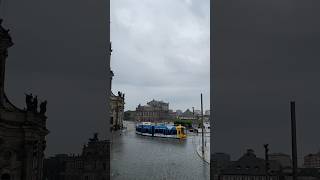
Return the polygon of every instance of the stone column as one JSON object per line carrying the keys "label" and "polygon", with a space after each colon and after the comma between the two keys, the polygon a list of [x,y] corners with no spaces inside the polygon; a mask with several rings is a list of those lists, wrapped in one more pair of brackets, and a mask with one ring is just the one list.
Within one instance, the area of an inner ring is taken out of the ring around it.
{"label": "stone column", "polygon": [[34,141],[30,140],[25,140],[24,145],[24,153],[22,171],[22,180],[33,180],[33,147]]}

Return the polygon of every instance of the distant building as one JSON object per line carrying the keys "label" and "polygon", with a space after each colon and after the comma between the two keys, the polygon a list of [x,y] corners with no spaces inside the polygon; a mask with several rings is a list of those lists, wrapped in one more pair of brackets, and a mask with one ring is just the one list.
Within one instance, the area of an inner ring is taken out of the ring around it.
{"label": "distant building", "polygon": [[206,110],[205,112],[205,116],[206,115],[210,116],[210,110]]}
{"label": "distant building", "polygon": [[183,112],[182,116],[187,117],[193,117],[195,114],[189,109],[188,109],[184,112]]}
{"label": "distant building", "polygon": [[136,111],[125,111],[124,114],[124,120],[127,121],[135,121],[136,117]]}
{"label": "distant building", "polygon": [[304,157],[304,167],[309,168],[320,168],[320,152],[319,152],[315,154],[309,154]]}
{"label": "distant building", "polygon": [[249,149],[243,156],[236,161],[232,161],[228,166],[220,171],[219,174],[216,174],[219,180],[241,180],[245,179],[254,180],[277,180],[281,179],[280,171],[281,169],[280,164],[274,161],[269,161],[270,166],[270,169],[268,173],[268,176],[266,176],[266,163],[264,159],[258,158],[255,154],[253,150]]}
{"label": "distant building", "polygon": [[43,166],[44,152],[46,148],[46,136],[49,132],[46,127],[47,116],[45,116],[46,106],[42,101],[40,104],[40,111],[38,111],[38,102],[37,97],[33,97],[31,94],[26,96],[26,109],[21,109],[12,104],[7,97],[5,91],[5,65],[8,54],[8,50],[13,44],[11,37],[6,29],[2,28],[2,20],[0,20],[0,180],[35,180],[43,180]]}
{"label": "distant building", "polygon": [[48,180],[63,180],[67,179],[65,177],[66,164],[68,160],[72,158],[72,156],[70,157],[66,154],[58,154],[53,157],[48,158],[44,160],[44,170],[43,175],[44,173],[44,178]]}
{"label": "distant building", "polygon": [[[292,167],[288,167],[291,160],[286,154],[278,153],[269,154],[269,169],[270,170],[266,171],[266,162],[264,159],[257,157],[252,149],[248,149],[246,153],[236,161],[229,161],[229,156],[223,153],[217,153],[213,155],[211,160],[214,170],[211,175],[214,180],[292,180]],[[297,180],[320,180],[320,173],[319,168],[298,168],[297,175],[298,175]]]}
{"label": "distant building", "polygon": [[197,117],[197,115],[201,115],[201,110],[194,110],[194,113]]}
{"label": "distant building", "polygon": [[169,110],[169,120],[176,120],[178,117],[177,113],[172,111],[173,110]]}
{"label": "distant building", "polygon": [[273,153],[269,154],[269,159],[273,161],[278,161],[276,162],[280,163],[281,167],[284,168],[292,167],[292,163],[291,156],[286,154],[280,153]]}
{"label": "distant building", "polygon": [[176,110],[176,115],[178,116],[182,115],[183,111],[181,110]]}
{"label": "distant building", "polygon": [[197,119],[198,119],[198,116],[197,115],[193,115],[195,114],[190,110],[188,109],[180,115],[179,114],[178,119],[183,120],[189,120],[193,121],[193,124],[195,124]]}
{"label": "distant building", "polygon": [[[320,179],[320,175],[319,168],[298,168],[297,171],[297,180],[318,180]],[[282,169],[282,175],[284,180],[292,180],[292,168],[286,168]]]}
{"label": "distant building", "polygon": [[168,121],[170,120],[169,109],[169,103],[164,103],[166,102],[153,100],[149,102],[148,101],[147,105],[141,106],[140,103],[136,109],[136,121],[143,122],[161,122]]}
{"label": "distant building", "polygon": [[103,141],[99,140],[96,133],[93,138],[89,139],[88,144],[83,146],[82,153],[81,155],[65,155],[67,154],[58,155],[49,158],[44,161],[44,175],[47,180],[104,180],[108,179],[107,176],[107,170],[108,150],[108,145],[107,141]]}

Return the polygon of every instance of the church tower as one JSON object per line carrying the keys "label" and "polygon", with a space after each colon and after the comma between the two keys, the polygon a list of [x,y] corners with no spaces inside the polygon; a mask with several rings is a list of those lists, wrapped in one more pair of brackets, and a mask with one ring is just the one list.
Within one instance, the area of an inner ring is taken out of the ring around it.
{"label": "church tower", "polygon": [[46,101],[40,104],[40,112],[37,111],[38,103],[37,98],[33,98],[31,94],[26,96],[26,102],[27,108],[23,109],[20,109],[12,104],[8,99],[5,93],[5,67],[6,59],[8,56],[8,50],[13,44],[12,40],[9,34],[9,30],[4,29],[2,26],[2,20],[0,20],[0,179],[13,180],[26,180],[43,179],[42,172],[43,174],[43,169],[44,151],[46,147],[46,142],[45,137],[49,132],[46,127],[46,123],[47,117],[45,116],[46,108]]}

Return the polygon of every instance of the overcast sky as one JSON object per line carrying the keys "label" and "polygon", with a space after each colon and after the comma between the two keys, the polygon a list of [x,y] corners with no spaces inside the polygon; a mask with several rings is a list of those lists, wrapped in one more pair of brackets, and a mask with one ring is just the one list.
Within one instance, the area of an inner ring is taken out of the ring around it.
{"label": "overcast sky", "polygon": [[111,39],[113,43],[113,51],[111,63],[114,73],[113,92],[121,91],[126,94],[126,103],[125,108],[128,110],[134,110],[138,104],[145,104],[153,99],[169,102],[169,107],[174,110],[179,109],[183,110],[195,108],[200,110],[200,93],[203,93],[204,101],[204,109],[209,109],[210,89],[210,46],[209,42],[210,32],[210,15],[209,0],[203,0],[199,1],[191,0],[139,0],[139,2],[128,0],[115,0],[111,2]]}
{"label": "overcast sky", "polygon": [[[286,0],[281,1],[277,0],[260,1],[252,0],[223,0],[216,8],[215,27],[214,102],[215,106],[213,150],[230,153],[234,159],[240,156],[248,148],[253,148],[263,158],[263,143],[270,143],[270,152],[284,152],[290,154],[290,122],[289,101],[293,99],[297,101],[298,150],[300,164],[305,154],[316,152],[320,146],[319,138],[320,76],[320,54],[319,47],[320,27],[318,17],[320,17],[319,1],[313,0],[298,1]],[[24,107],[24,92],[31,92],[48,101],[48,118],[47,125],[49,129],[47,155],[58,153],[80,152],[82,145],[94,131],[102,130],[106,122],[106,83],[107,69],[105,65],[106,55],[106,9],[103,1],[71,0],[58,0],[54,1],[32,0],[26,1],[14,0],[6,1],[2,0],[0,15],[5,17],[5,26],[10,28],[15,45],[10,49],[6,72],[6,92],[13,103],[22,108]],[[173,109],[184,109],[199,105],[200,92],[204,93],[206,108],[209,103],[209,1],[159,0],[139,0],[139,4],[135,1],[113,0],[111,16],[112,20],[111,36],[113,43],[112,68],[115,74],[113,85],[114,92],[123,91],[126,95],[126,109],[134,109],[137,104],[144,104],[153,98],[167,101]]]}
{"label": "overcast sky", "polygon": [[[58,153],[76,153],[80,152],[82,145],[96,130],[102,134],[106,131],[106,89],[107,75],[106,58],[107,54],[106,29],[106,17],[107,9],[104,1],[71,0],[67,1],[61,0],[44,2],[40,0],[31,0],[27,2],[22,2],[18,0],[4,0],[1,5],[0,15],[5,18],[5,26],[10,29],[15,45],[10,49],[6,72],[6,92],[12,102],[20,108],[26,107],[24,93],[31,92],[38,96],[40,100],[48,99],[48,117],[47,126],[49,130],[47,155]],[[116,0],[112,2],[111,19],[111,36],[113,44],[112,69],[115,74],[113,85],[113,90],[116,95],[118,90],[126,94],[126,109],[134,109],[139,103],[143,104],[153,99],[169,102],[171,109],[200,108],[200,93],[204,93],[204,101],[205,109],[209,108],[209,5],[208,0],[198,2],[181,0],[172,1],[166,0],[148,0],[142,1]]]}

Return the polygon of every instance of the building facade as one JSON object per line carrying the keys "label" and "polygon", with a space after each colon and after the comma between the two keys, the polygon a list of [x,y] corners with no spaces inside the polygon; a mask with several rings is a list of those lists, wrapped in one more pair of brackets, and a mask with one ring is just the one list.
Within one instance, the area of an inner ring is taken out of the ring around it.
{"label": "building facade", "polygon": [[[112,80],[114,76],[113,70],[112,72],[110,69],[110,90],[109,88],[110,94],[110,118],[111,130],[118,130],[123,128],[124,111],[125,99],[125,94],[119,91],[118,92],[116,96],[112,91]],[[110,42],[110,44],[110,56],[112,51],[111,44]]]}
{"label": "building facade", "polygon": [[273,153],[269,154],[269,159],[273,161],[277,161],[281,166],[283,168],[288,168],[292,167],[292,163],[291,156],[283,153]]}
{"label": "building facade", "polygon": [[[292,167],[288,167],[288,155],[280,153],[269,154],[269,158],[268,162],[264,159],[260,158],[256,156],[253,150],[248,149],[246,153],[236,161],[228,161],[229,157],[223,153],[217,153],[212,157],[214,170],[212,175],[215,180],[292,180]],[[316,180],[320,179],[320,173],[319,168],[297,168],[297,180]],[[266,168],[267,162],[269,164],[269,168]],[[220,161],[220,163],[216,162]]]}
{"label": "building facade", "polygon": [[269,161],[269,166],[270,168],[268,172],[266,170],[266,164],[265,160],[257,157],[252,149],[248,149],[246,153],[236,161],[232,161],[226,166],[217,173],[214,177],[220,180],[278,180],[282,179],[282,176],[280,172],[281,170],[280,164],[274,161]]}
{"label": "building facade", "polygon": [[85,145],[83,147],[81,155],[69,155],[63,154],[52,157],[45,160],[44,167],[44,175],[46,179],[51,180],[106,180],[108,176],[107,171],[107,163],[109,151],[108,145],[107,141],[99,140],[96,133],[93,138],[90,138],[88,143]]}
{"label": "building facade", "polygon": [[13,105],[8,99],[4,91],[5,62],[8,55],[8,48],[14,45],[7,30],[2,27],[2,20],[0,20],[0,180],[43,180],[43,167],[44,151],[46,147],[46,142],[45,137],[49,132],[46,127],[46,123],[47,117],[45,116],[46,108],[46,101],[40,104],[40,111],[38,111],[38,99],[30,94],[26,96],[26,102],[27,108],[21,109]]}
{"label": "building facade", "polygon": [[320,152],[319,152],[315,154],[309,154],[304,157],[304,167],[309,168],[320,168]]}
{"label": "building facade", "polygon": [[176,111],[176,115],[178,116],[182,115],[183,111],[179,109],[177,110]]}
{"label": "building facade", "polygon": [[124,103],[125,105],[124,98],[124,94],[120,92],[118,92],[118,95],[115,95],[111,90],[110,102],[111,100],[111,107],[110,122],[112,126],[112,130],[118,130],[123,128],[124,110]]}
{"label": "building facade", "polygon": [[140,103],[136,109],[136,121],[141,122],[163,122],[170,121],[169,108],[169,103],[164,103],[166,102],[153,100],[149,102],[148,101],[147,105],[141,106]]}

